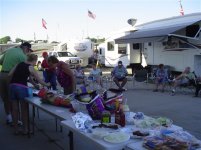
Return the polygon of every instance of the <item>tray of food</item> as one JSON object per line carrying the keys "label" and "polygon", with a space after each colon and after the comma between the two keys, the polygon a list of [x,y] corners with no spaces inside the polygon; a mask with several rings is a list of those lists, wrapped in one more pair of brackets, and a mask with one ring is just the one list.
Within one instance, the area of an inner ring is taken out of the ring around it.
{"label": "tray of food", "polygon": [[104,137],[104,140],[110,143],[120,143],[128,141],[130,139],[130,135],[128,133],[120,132],[113,132],[115,133],[110,133]]}

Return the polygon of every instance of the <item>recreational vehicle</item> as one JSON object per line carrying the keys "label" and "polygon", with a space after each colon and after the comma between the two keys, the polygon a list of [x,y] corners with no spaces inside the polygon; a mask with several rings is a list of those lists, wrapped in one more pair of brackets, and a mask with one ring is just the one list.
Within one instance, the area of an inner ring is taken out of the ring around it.
{"label": "recreational vehicle", "polygon": [[[102,50],[102,54],[98,54],[100,55],[100,58],[103,65],[104,63],[106,67],[112,67],[116,66],[118,61],[121,60],[124,64],[126,66],[130,65],[131,62],[132,64],[132,60],[137,63],[138,59],[131,59],[130,56],[130,45],[128,43],[116,44],[114,40],[117,38],[118,38],[127,34],[128,33],[124,31],[126,30],[129,31],[134,28],[125,28],[127,29],[123,29],[119,31],[118,31],[108,38],[107,38],[105,42],[100,44],[98,47],[99,53],[101,52]],[[134,54],[133,56],[135,56]]]}
{"label": "recreational vehicle", "polygon": [[[134,29],[123,36],[116,38],[113,42],[118,49],[114,51],[120,53],[123,48],[123,53],[128,56],[127,64],[130,59],[130,64],[142,63],[143,57],[148,65],[157,65],[162,63],[171,67],[173,71],[177,71],[182,72],[186,66],[190,66],[193,72],[194,70],[196,74],[200,76],[201,74],[201,13],[195,13],[193,14],[189,14],[182,16],[173,17],[154,21],[135,26]],[[111,46],[109,45],[112,44],[108,42],[105,54],[107,59],[108,55]],[[113,56],[111,54],[108,56]]]}
{"label": "recreational vehicle", "polygon": [[93,55],[94,49],[94,43],[89,39],[84,39],[82,40],[70,40],[63,42],[56,46],[54,48],[55,51],[66,51],[72,53],[72,54],[77,56],[81,58],[83,61],[82,65],[85,66],[89,65],[88,64],[88,60],[90,56],[91,57]]}

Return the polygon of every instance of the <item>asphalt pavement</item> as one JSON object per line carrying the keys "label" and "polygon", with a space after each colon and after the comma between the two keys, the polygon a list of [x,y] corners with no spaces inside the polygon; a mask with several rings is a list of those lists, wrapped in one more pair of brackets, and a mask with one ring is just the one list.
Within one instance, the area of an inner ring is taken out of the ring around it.
{"label": "asphalt pavement", "polygon": [[[124,97],[127,98],[127,102],[129,105],[131,111],[136,112],[142,112],[149,116],[158,116],[167,117],[173,120],[173,123],[184,128],[184,130],[188,131],[199,139],[201,139],[201,97],[195,98],[193,97],[193,93],[189,91],[184,94],[182,91],[178,92],[175,96],[171,96],[170,90],[166,90],[164,93],[160,92],[153,92],[153,85],[146,83],[136,83],[133,89],[132,83],[128,83],[128,90],[124,93]],[[68,133],[64,128],[62,132],[55,130],[55,119],[49,115],[39,110],[39,118],[36,117],[36,130],[35,135],[31,136],[31,138],[22,135],[16,136],[13,133],[13,128],[5,123],[5,117],[2,100],[0,100],[0,150],[17,150],[15,149],[23,150],[42,150],[46,149],[51,150],[56,150],[67,149],[68,145]],[[83,140],[78,142],[84,142]]]}

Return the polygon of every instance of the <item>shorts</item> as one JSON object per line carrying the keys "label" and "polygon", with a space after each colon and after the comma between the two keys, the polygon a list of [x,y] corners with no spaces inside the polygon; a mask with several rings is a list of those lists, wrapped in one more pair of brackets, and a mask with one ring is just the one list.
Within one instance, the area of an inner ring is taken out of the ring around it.
{"label": "shorts", "polygon": [[17,84],[13,83],[14,84],[10,84],[10,94],[9,92],[10,100],[13,101],[17,100],[21,101],[24,101],[25,97],[29,97],[31,96],[30,92],[30,88],[24,85]]}
{"label": "shorts", "polygon": [[118,81],[122,81],[126,78],[124,77],[120,78],[114,78]]}
{"label": "shorts", "polygon": [[161,78],[157,80],[158,84],[166,83],[167,81],[167,79],[165,78]]}
{"label": "shorts", "polygon": [[179,85],[186,84],[190,83],[189,82],[189,80],[184,78],[185,79],[182,79],[178,81],[179,83]]}

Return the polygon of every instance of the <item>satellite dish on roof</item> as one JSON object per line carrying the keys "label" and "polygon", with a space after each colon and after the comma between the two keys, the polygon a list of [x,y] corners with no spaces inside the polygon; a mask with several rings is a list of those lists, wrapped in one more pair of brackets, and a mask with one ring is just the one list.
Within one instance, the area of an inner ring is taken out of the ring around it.
{"label": "satellite dish on roof", "polygon": [[128,25],[129,23],[132,27],[133,26],[136,24],[137,20],[138,19],[130,18],[132,19],[128,19],[127,23],[128,21]]}

